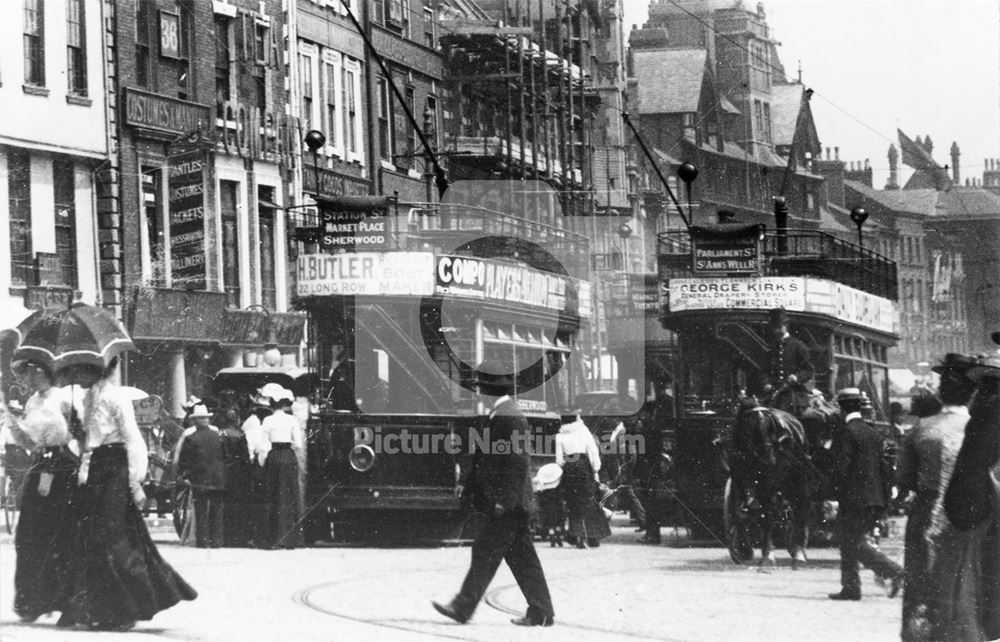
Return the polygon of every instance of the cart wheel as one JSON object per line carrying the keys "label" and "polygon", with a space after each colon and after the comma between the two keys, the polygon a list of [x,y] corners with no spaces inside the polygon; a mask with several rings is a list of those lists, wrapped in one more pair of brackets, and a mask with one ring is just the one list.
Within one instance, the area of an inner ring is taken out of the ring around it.
{"label": "cart wheel", "polygon": [[185,485],[178,485],[174,492],[172,506],[173,524],[178,537],[182,537],[185,527],[190,519],[189,510],[189,503],[191,490],[189,486]]}
{"label": "cart wheel", "polygon": [[742,564],[751,561],[754,556],[753,544],[747,538],[748,525],[746,521],[747,517],[742,513],[734,493],[732,478],[728,478],[726,484],[724,494],[724,531],[726,535],[726,542],[732,561],[737,564]]}

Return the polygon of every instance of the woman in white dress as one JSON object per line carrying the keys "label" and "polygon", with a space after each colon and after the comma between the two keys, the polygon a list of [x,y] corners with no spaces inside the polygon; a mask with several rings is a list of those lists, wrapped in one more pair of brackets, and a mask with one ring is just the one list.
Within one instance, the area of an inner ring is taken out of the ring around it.
{"label": "woman in white dress", "polygon": [[14,363],[14,373],[34,391],[25,404],[23,412],[8,415],[7,421],[13,440],[33,454],[33,462],[23,486],[19,519],[15,536],[16,553],[14,610],[22,620],[29,622],[48,612],[62,609],[59,599],[69,571],[69,550],[75,523],[73,503],[79,459],[69,446],[71,442],[78,446],[71,437],[70,424],[72,412],[69,390],[53,386],[52,374],[45,365],[32,361]]}
{"label": "woman in white dress", "polygon": [[198,595],[160,556],[150,536],[139,509],[145,499],[141,484],[146,474],[147,450],[135,419],[132,403],[113,380],[117,365],[116,358],[84,397],[85,459],[80,476],[87,480],[79,489],[81,523],[74,553],[74,563],[69,583],[68,610],[64,610],[75,622],[100,630],[125,630],[184,600],[192,600]]}

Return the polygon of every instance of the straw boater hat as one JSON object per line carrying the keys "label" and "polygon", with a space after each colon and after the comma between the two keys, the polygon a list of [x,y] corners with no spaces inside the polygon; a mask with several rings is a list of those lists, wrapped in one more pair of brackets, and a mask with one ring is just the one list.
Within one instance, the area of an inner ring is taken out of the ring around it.
{"label": "straw boater hat", "polygon": [[279,384],[273,382],[265,385],[258,390],[259,395],[270,400],[271,402],[288,401],[294,401],[294,396],[292,392]]}
{"label": "straw boater hat", "polygon": [[562,467],[555,463],[550,463],[541,466],[532,481],[533,487],[535,492],[554,489],[558,487],[563,473]]}
{"label": "straw boater hat", "polygon": [[196,404],[193,408],[189,416],[192,418],[207,417],[212,417],[213,415],[208,409],[206,405],[202,404]]}

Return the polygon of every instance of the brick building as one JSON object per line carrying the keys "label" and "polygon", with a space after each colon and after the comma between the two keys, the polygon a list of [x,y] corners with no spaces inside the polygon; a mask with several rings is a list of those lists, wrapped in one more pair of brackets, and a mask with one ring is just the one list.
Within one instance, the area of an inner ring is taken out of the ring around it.
{"label": "brick building", "polygon": [[299,135],[296,122],[287,115],[285,95],[284,14],[280,1],[225,0],[210,3],[185,0],[143,0],[109,3],[108,55],[116,72],[109,81],[110,102],[118,106],[115,128],[118,152],[113,158],[114,170],[103,174],[102,241],[120,248],[121,262],[104,270],[105,299],[119,301],[138,348],[128,359],[129,382],[164,398],[174,415],[187,395],[205,393],[209,377],[224,366],[256,363],[261,346],[270,339],[279,344],[285,361],[293,361],[302,335],[302,318],[284,313],[288,303],[286,232],[282,209],[288,198],[286,185],[294,158],[292,150]]}

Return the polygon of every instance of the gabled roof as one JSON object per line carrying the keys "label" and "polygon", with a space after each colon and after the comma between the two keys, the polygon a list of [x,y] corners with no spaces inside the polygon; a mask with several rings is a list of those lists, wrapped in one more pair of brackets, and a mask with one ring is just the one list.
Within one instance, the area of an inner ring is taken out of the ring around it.
{"label": "gabled roof", "polygon": [[634,76],[638,82],[638,93],[637,106],[639,114],[691,113],[698,112],[703,84],[705,80],[707,52],[703,49],[660,49],[658,50],[638,50],[633,53]]}

